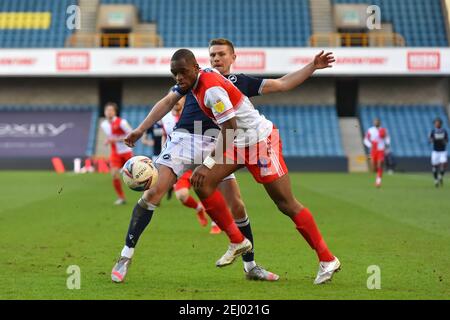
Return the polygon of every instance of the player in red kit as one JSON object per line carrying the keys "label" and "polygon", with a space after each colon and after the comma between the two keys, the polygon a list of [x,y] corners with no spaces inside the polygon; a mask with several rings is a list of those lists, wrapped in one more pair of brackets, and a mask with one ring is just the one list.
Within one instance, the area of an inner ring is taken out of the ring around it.
{"label": "player in red kit", "polygon": [[386,129],[386,128],[381,127],[381,121],[377,117],[374,121],[374,126],[370,127],[367,132],[364,139],[364,143],[367,148],[369,148],[372,163],[372,167],[376,175],[376,181],[375,185],[379,188],[381,186],[385,156],[385,152],[386,148],[390,146],[390,138]]}
{"label": "player in red kit", "polygon": [[125,145],[124,138],[133,130],[126,120],[117,116],[118,112],[118,106],[114,103],[110,102],[105,105],[104,112],[106,119],[102,122],[101,126],[107,137],[106,144],[111,145],[110,162],[111,172],[113,179],[113,185],[118,198],[114,203],[117,205],[126,204],[125,195],[122,188],[120,176],[120,171],[126,161],[133,156],[132,149]]}
{"label": "player in red kit", "polygon": [[[296,200],[292,193],[288,171],[283,158],[280,138],[274,125],[257,111],[246,96],[230,81],[214,69],[201,70],[192,51],[185,49],[179,49],[171,58],[171,71],[177,83],[173,90],[181,96],[191,91],[203,112],[221,127],[215,149],[205,159],[202,164],[194,170],[191,181],[208,214],[228,236],[231,242],[228,251],[216,262],[216,266],[221,267],[231,264],[243,251],[247,251],[247,240],[236,227],[223,197],[217,189],[218,184],[226,177],[245,165],[257,182],[263,184],[268,194],[282,213],[290,217],[299,232],[315,251],[319,259],[319,270],[314,283],[319,284],[329,281],[340,268],[340,262],[329,250],[309,210]],[[335,61],[330,52],[321,58],[318,65],[310,65],[313,70],[331,67],[331,63]]]}

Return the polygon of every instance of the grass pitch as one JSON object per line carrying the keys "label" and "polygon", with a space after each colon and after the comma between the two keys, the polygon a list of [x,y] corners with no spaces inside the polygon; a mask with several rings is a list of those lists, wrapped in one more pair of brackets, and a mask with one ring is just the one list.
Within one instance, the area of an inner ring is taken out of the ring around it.
{"label": "grass pitch", "polygon": [[[250,175],[245,173],[238,174],[238,179],[251,221],[255,239],[256,262],[281,275],[277,283],[253,282],[245,280],[241,261],[221,270],[213,265],[228,247],[225,235],[208,235],[208,228],[200,228],[193,211],[183,207],[176,199],[164,201],[141,238],[126,283],[114,285],[110,280],[110,271],[123,245],[131,211],[140,194],[127,190],[128,204],[120,207],[113,206],[114,196],[109,175],[96,174],[76,175],[70,174],[58,175],[48,172],[0,172],[0,257],[0,299],[450,299],[450,181],[441,189],[434,189],[431,175],[415,175],[397,174],[385,177],[382,190],[374,189],[374,176],[366,174],[328,174],[292,173],[291,178],[295,194],[312,212],[330,248],[341,260],[343,268],[328,285],[318,286],[312,284],[318,267],[316,256],[295,229],[290,219],[279,213],[260,185],[255,184]],[[67,267],[77,264],[81,271],[81,289],[67,289]],[[368,290],[368,266],[377,265],[381,271],[381,290]]]}

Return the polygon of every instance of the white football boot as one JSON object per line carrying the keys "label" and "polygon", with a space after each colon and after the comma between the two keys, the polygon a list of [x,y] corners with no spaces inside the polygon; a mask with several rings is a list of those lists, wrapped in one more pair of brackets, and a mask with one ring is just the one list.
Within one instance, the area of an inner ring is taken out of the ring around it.
{"label": "white football boot", "polygon": [[124,282],[126,276],[128,271],[128,269],[131,263],[132,259],[123,256],[119,258],[117,262],[114,266],[111,272],[111,280],[114,282],[119,283]]}
{"label": "white football boot", "polygon": [[232,243],[230,244],[228,249],[224,255],[216,262],[216,266],[218,267],[222,267],[227,266],[233,263],[237,257],[241,256],[246,253],[252,250],[252,245],[250,241],[246,238],[243,239],[245,240],[240,243]]}
{"label": "white football boot", "polygon": [[319,264],[319,268],[318,273],[314,282],[314,284],[322,284],[328,281],[331,281],[333,274],[341,270],[341,264],[337,257],[335,257],[333,261],[327,262],[320,262]]}

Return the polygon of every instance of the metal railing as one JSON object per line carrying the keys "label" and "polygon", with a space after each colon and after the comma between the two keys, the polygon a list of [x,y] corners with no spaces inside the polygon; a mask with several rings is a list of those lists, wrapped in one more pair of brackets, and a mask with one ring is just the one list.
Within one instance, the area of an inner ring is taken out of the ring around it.
{"label": "metal railing", "polygon": [[311,36],[309,40],[310,46],[315,47],[319,46],[342,47],[350,47],[354,46],[367,47],[401,47],[405,46],[405,40],[400,34],[394,33],[316,33]]}
{"label": "metal railing", "polygon": [[156,34],[142,33],[107,33],[109,34],[101,33],[75,33],[67,38],[65,46],[68,47],[88,48],[105,47],[135,47],[139,48],[152,47],[163,47],[163,42],[160,36]]}

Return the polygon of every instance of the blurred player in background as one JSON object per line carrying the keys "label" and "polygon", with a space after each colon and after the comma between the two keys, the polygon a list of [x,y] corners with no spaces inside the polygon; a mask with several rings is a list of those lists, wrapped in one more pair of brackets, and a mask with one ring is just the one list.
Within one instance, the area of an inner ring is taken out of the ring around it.
{"label": "blurred player in background", "polygon": [[149,157],[154,161],[161,152],[163,143],[164,135],[164,131],[162,122],[161,120],[157,122],[154,125],[146,131],[142,138],[142,143],[147,146],[152,147],[152,155]]}
{"label": "blurred player in background", "polygon": [[113,179],[113,183],[114,189],[118,197],[114,204],[121,205],[126,203],[125,196],[121,183],[120,171],[126,161],[133,156],[132,149],[125,145],[124,138],[133,130],[126,120],[118,117],[118,105],[112,102],[108,102],[104,108],[104,114],[106,119],[102,122],[101,127],[107,137],[105,144],[111,146],[110,161],[111,172]]}
{"label": "blurred player in background", "polygon": [[433,145],[433,150],[431,156],[432,171],[434,178],[434,182],[436,187],[443,186],[443,180],[447,165],[447,151],[446,149],[448,141],[448,133],[442,126],[442,119],[436,118],[434,122],[434,127],[431,132],[429,138],[430,141]]}
{"label": "blurred player in background", "polygon": [[384,164],[385,158],[385,150],[390,144],[390,138],[386,128],[381,127],[381,122],[379,118],[375,118],[373,124],[373,126],[368,129],[365,136],[364,141],[365,146],[370,150],[370,155],[372,164],[372,168],[375,173],[376,171],[376,180],[375,184],[377,188],[381,187],[383,171]]}
{"label": "blurred player in background", "polygon": [[[204,227],[208,225],[208,220],[206,216],[205,210],[201,202],[194,199],[190,194],[190,190],[191,186],[190,182],[190,178],[192,174],[192,170],[188,170],[180,177],[176,183],[173,188],[175,192],[176,198],[185,206],[193,209],[197,211],[197,217],[200,225]],[[219,230],[214,230],[214,232],[210,232],[217,234],[221,232],[220,228],[216,227]]]}

